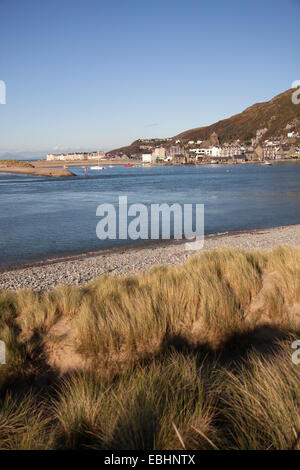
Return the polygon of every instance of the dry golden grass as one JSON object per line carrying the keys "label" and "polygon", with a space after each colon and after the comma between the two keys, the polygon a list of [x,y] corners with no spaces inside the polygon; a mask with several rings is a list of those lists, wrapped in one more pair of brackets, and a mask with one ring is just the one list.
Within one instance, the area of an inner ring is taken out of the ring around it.
{"label": "dry golden grass", "polygon": [[254,352],[247,362],[242,365],[237,373],[225,370],[219,385],[220,401],[219,405],[228,429],[228,434],[231,438],[229,444],[232,448],[256,450],[272,449],[283,450],[287,449],[300,450],[300,411],[299,366],[291,364],[291,350],[290,343],[280,345],[275,361],[263,358]]}
{"label": "dry golden grass", "polygon": [[[299,449],[300,424],[299,367],[292,363],[291,341],[300,335],[300,249],[284,247],[268,252],[247,252],[225,249],[202,254],[177,267],[158,267],[149,272],[134,276],[118,277],[104,275],[82,288],[61,287],[49,293],[0,291],[0,339],[6,343],[7,364],[0,367],[0,440],[5,448],[178,449]],[[25,388],[33,390],[28,397],[21,396]],[[35,396],[42,391],[44,399],[37,402]]]}
{"label": "dry golden grass", "polygon": [[[216,432],[212,425],[213,411],[209,406],[209,400],[205,405],[201,369],[197,367],[196,357],[187,358],[175,352],[168,357],[164,357],[148,365],[139,366],[117,377],[113,381],[101,378],[93,372],[72,374],[60,387],[56,398],[50,405],[58,424],[58,444],[63,448],[78,448],[85,447],[97,449],[170,449],[182,448],[181,442],[190,447],[213,448],[212,439],[216,439]],[[182,440],[178,440],[177,434],[174,430],[174,425]]]}
{"label": "dry golden grass", "polygon": [[15,397],[13,398],[10,394],[6,394],[5,398],[0,401],[0,450],[36,450],[45,449],[47,446],[52,447],[54,440],[54,436],[48,427],[49,419],[45,417],[42,407],[38,404],[35,398],[32,394],[28,394],[19,398]]}

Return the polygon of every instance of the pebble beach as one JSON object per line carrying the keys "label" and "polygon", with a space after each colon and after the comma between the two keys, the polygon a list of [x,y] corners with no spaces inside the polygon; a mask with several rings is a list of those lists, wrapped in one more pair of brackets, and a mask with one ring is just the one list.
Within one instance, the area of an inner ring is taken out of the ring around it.
{"label": "pebble beach", "polygon": [[81,286],[104,273],[115,275],[132,274],[147,270],[158,265],[174,265],[185,262],[189,257],[197,255],[205,251],[223,247],[236,247],[246,250],[269,250],[281,245],[300,246],[300,225],[293,225],[268,229],[234,233],[228,233],[206,236],[203,249],[199,251],[187,250],[184,243],[161,244],[153,246],[129,248],[113,252],[104,252],[92,255],[82,255],[69,259],[64,259],[52,261],[47,260],[36,265],[14,268],[2,268],[0,274],[0,288],[16,290],[25,288],[42,291],[48,291],[62,285],[70,285]]}

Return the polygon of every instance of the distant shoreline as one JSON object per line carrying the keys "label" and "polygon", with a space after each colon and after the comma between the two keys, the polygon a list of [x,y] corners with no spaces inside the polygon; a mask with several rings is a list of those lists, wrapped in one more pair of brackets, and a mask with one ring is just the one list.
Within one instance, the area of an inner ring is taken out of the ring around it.
{"label": "distant shoreline", "polygon": [[36,290],[50,290],[60,285],[72,285],[81,286],[99,276],[103,274],[134,274],[142,271],[146,271],[157,265],[179,264],[200,253],[222,247],[239,248],[246,250],[269,250],[280,245],[300,246],[300,224],[236,232],[225,232],[205,236],[204,249],[197,251],[186,250],[184,241],[163,242],[141,246],[131,245],[120,248],[67,256],[59,258],[42,260],[31,264],[15,266],[4,266],[0,268],[0,288],[17,290],[23,288],[28,288]]}
{"label": "distant shoreline", "polygon": [[[39,160],[39,161],[30,161],[34,168],[26,167],[0,167],[0,173],[14,174],[18,175],[54,177],[62,177],[77,176],[68,169],[70,167],[88,167],[99,163],[96,161],[53,161]],[[212,163],[204,162],[199,162],[195,164],[191,163],[182,163],[162,162],[164,163],[145,164],[146,167],[165,166],[210,166]],[[140,165],[142,164],[140,160],[119,160],[113,159],[98,162],[104,166],[110,165],[117,166],[122,166],[129,163],[133,165]],[[218,162],[213,166],[234,165],[263,164],[263,161],[249,161],[245,162]],[[272,161],[273,164],[280,163],[286,163],[291,162],[296,163],[300,163],[300,160],[294,159],[281,159]]]}
{"label": "distant shoreline", "polygon": [[[65,167],[82,166],[82,167],[95,165],[98,164],[97,160],[93,161],[49,161],[45,161],[41,161],[35,162],[35,166],[41,168],[61,167]],[[125,165],[129,163],[135,165],[143,165],[141,160],[137,160],[129,159],[125,160],[113,159],[108,159],[106,160],[100,160],[99,164],[106,166],[106,165],[121,166]],[[162,162],[161,163],[157,162],[152,164],[147,163],[145,166],[205,166],[212,164],[208,162],[186,163]],[[256,164],[260,164],[264,163],[264,160],[251,160],[244,162],[219,162],[217,161],[216,165],[237,165]],[[285,159],[271,160],[273,164],[284,162],[295,162],[300,163],[300,159],[290,158],[283,158]]]}
{"label": "distant shoreline", "polygon": [[[72,166],[80,167],[84,167],[89,166],[98,165],[98,160],[94,160],[80,161],[54,161],[40,160],[34,163],[35,168],[43,168],[64,167],[74,167]],[[99,160],[99,165],[104,165],[104,166],[108,165],[121,166],[130,163],[134,165],[141,164],[141,160],[120,160],[114,159],[110,160]]]}

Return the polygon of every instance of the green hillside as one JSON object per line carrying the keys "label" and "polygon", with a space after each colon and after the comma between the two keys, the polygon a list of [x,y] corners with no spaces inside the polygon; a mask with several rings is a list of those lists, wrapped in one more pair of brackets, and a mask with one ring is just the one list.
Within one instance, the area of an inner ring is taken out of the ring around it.
{"label": "green hillside", "polygon": [[292,101],[292,93],[296,90],[290,89],[267,102],[259,103],[253,105],[242,112],[227,119],[222,120],[209,126],[192,129],[179,134],[176,138],[184,140],[204,140],[208,139],[213,132],[217,133],[221,142],[227,142],[239,138],[243,141],[247,141],[256,135],[258,129],[268,128],[264,135],[266,138],[278,136],[287,131],[286,126],[292,123],[296,123],[296,129],[300,131],[300,105],[295,105]]}

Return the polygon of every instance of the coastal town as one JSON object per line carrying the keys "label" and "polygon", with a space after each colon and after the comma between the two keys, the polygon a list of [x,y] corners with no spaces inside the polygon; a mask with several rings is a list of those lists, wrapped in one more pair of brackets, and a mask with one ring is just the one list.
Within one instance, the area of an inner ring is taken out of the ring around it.
{"label": "coastal town", "polygon": [[188,164],[199,164],[238,163],[255,162],[275,160],[300,159],[300,134],[295,131],[288,131],[282,135],[267,139],[262,139],[266,129],[260,129],[256,132],[256,136],[249,141],[243,142],[239,139],[229,143],[221,143],[217,133],[212,133],[208,140],[184,140],[171,138],[161,139],[140,139],[134,142],[133,151],[124,151],[121,149],[118,151],[105,153],[101,151],[78,153],[56,154],[48,154],[46,160],[53,162],[59,161],[70,162],[86,162],[98,160],[104,161],[109,160],[117,160],[126,161],[131,160],[138,161],[146,165],[157,164],[169,164],[173,165]]}

